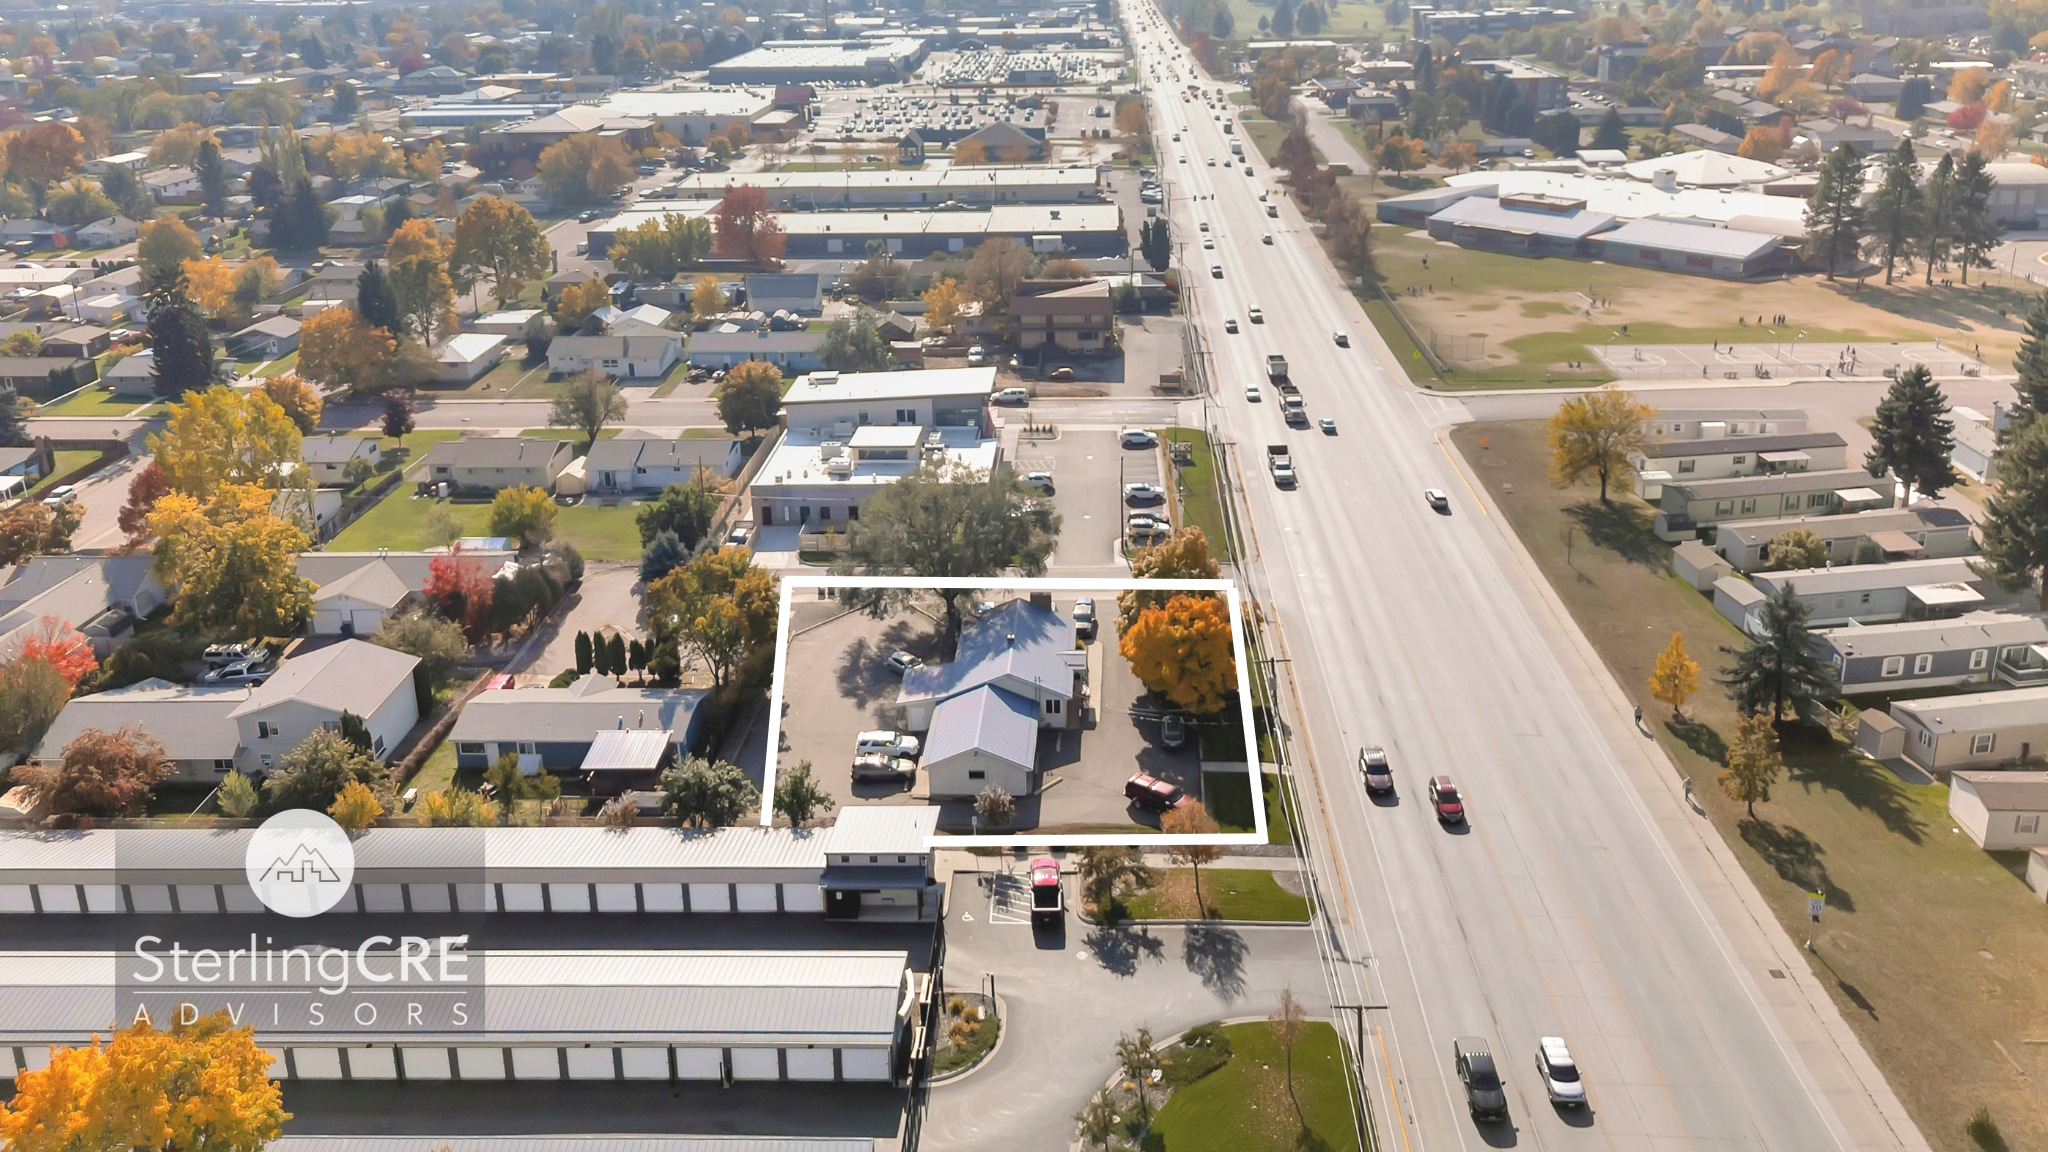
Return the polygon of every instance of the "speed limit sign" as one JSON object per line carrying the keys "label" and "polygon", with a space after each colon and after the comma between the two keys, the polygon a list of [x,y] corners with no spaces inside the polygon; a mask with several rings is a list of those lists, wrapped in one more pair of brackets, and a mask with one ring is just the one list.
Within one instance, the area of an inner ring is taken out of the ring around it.
{"label": "speed limit sign", "polygon": [[1826,897],[1824,892],[1808,893],[1808,910],[1812,921],[1819,921],[1826,905]]}

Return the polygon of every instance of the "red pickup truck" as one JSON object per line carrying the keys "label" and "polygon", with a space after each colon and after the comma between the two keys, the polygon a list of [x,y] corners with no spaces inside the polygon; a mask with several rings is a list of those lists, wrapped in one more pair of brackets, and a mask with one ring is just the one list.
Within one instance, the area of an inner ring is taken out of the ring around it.
{"label": "red pickup truck", "polygon": [[1050,858],[1034,858],[1029,865],[1032,895],[1032,923],[1034,927],[1058,928],[1063,924],[1064,911],[1063,892],[1058,861]]}

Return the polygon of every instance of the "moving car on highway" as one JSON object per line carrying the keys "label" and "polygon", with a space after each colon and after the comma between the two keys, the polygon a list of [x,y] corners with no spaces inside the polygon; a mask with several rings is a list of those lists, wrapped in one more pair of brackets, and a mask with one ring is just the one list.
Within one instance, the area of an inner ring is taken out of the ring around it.
{"label": "moving car on highway", "polygon": [[1466,818],[1461,796],[1452,778],[1447,775],[1431,776],[1428,786],[1428,792],[1431,803],[1440,821],[1447,824],[1463,823]]}
{"label": "moving car on highway", "polygon": [[1536,1068],[1552,1103],[1570,1107],[1581,1107],[1587,1104],[1585,1087],[1574,1059],[1562,1037],[1540,1037],[1536,1058]]}
{"label": "moving car on highway", "polygon": [[1476,1121],[1505,1121],[1509,1115],[1504,1090],[1485,1040],[1471,1037],[1461,1037],[1453,1041],[1455,1067],[1465,1090],[1469,1110]]}

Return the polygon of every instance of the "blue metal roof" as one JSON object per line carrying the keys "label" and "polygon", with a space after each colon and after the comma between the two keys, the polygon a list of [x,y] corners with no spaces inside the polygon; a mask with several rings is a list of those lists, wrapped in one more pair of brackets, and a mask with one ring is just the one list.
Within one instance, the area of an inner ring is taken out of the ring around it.
{"label": "blue metal roof", "polygon": [[1013,693],[996,687],[982,687],[941,703],[934,711],[925,748],[924,763],[930,765],[966,752],[978,751],[1028,768],[1034,765],[1038,726],[1035,702]]}
{"label": "blue metal roof", "polygon": [[1040,684],[1047,693],[1064,699],[1072,695],[1073,673],[1067,654],[1075,649],[1071,624],[1057,613],[1017,599],[1001,606],[963,629],[953,662],[909,670],[904,679],[904,696],[951,697],[1011,675],[1021,682]]}

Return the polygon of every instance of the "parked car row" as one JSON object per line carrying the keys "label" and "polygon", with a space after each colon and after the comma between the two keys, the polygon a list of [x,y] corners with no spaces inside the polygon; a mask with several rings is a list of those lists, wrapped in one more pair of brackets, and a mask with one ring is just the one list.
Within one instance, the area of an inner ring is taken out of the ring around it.
{"label": "parked car row", "polygon": [[860,731],[856,736],[855,756],[851,766],[851,777],[856,782],[906,783],[914,780],[917,769],[917,758],[921,751],[921,741],[914,736],[889,730]]}

